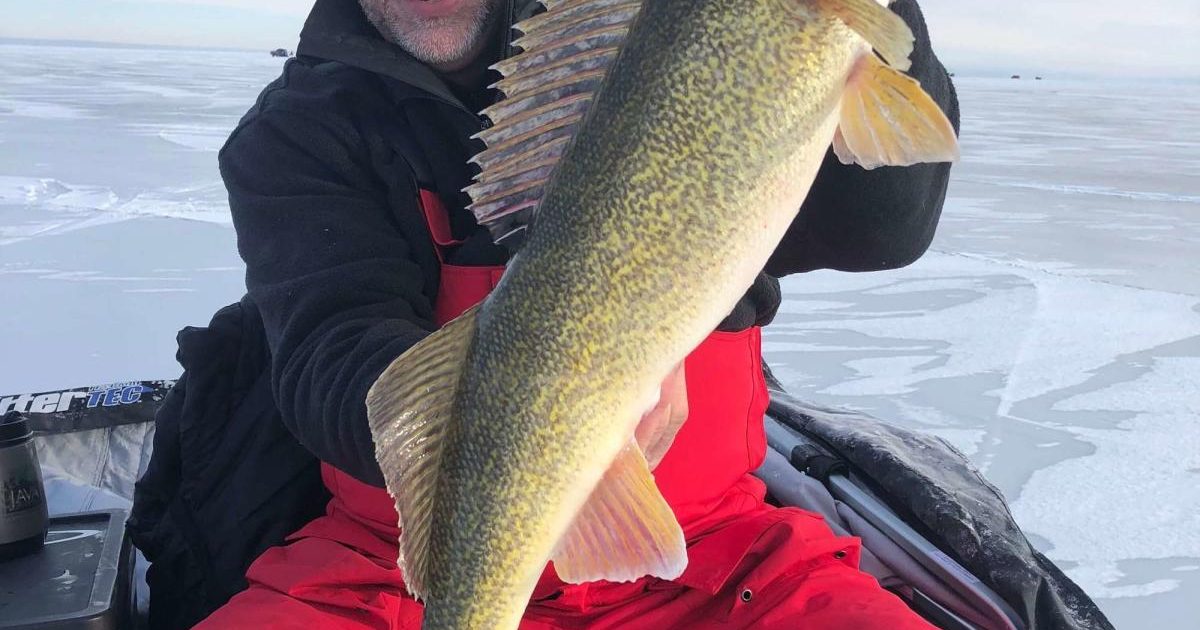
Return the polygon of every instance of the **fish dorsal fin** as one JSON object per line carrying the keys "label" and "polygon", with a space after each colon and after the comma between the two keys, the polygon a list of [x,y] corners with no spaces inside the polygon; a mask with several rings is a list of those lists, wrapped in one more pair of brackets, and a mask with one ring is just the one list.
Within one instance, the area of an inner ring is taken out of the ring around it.
{"label": "fish dorsal fin", "polygon": [[569,584],[601,580],[626,583],[648,575],[672,580],[680,576],[688,563],[685,540],[677,519],[655,484],[648,464],[636,442],[631,440],[610,466],[556,547],[551,559],[560,578]]}
{"label": "fish dorsal fin", "polygon": [[433,507],[446,435],[454,422],[453,407],[470,344],[474,336],[476,308],[472,308],[417,344],[391,363],[371,387],[366,400],[368,418],[374,441],[376,455],[389,492],[395,501],[401,529],[398,563],[409,592],[419,598],[425,598],[429,572],[429,545]]}
{"label": "fish dorsal fin", "polygon": [[541,0],[547,11],[515,25],[523,35],[514,42],[523,52],[494,66],[504,77],[496,85],[506,98],[482,111],[494,124],[477,135],[487,148],[470,160],[482,169],[466,190],[472,199],[471,210],[480,224],[487,226],[497,242],[525,226],[535,212],[549,178],[577,130],[642,5],[643,0]]}

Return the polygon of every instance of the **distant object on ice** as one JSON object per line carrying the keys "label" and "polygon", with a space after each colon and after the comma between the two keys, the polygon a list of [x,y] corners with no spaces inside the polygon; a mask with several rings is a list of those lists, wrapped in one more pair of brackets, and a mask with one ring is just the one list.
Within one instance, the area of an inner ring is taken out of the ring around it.
{"label": "distant object on ice", "polygon": [[293,56],[294,52],[287,50],[283,48],[279,48],[271,51],[270,53],[272,57],[281,57],[285,58]]}
{"label": "distant object on ice", "polygon": [[1012,79],[1020,79],[1021,77],[1020,75],[1016,74],[1015,74],[1010,77]]}
{"label": "distant object on ice", "polygon": [[1043,77],[1041,76],[1035,76],[1035,80],[1039,80],[1037,81],[1043,80]]}

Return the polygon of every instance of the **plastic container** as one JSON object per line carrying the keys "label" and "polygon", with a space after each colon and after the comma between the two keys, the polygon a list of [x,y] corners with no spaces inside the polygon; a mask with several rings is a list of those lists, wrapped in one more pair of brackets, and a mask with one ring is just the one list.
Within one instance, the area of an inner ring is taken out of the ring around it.
{"label": "plastic container", "polygon": [[19,413],[11,412],[0,418],[0,561],[34,552],[43,547],[48,521],[48,514],[42,477],[32,433],[26,421]]}
{"label": "plastic container", "polygon": [[125,530],[126,512],[121,509],[51,517],[45,544],[41,552],[0,563],[0,630],[119,630],[133,627],[133,578],[134,552]]}

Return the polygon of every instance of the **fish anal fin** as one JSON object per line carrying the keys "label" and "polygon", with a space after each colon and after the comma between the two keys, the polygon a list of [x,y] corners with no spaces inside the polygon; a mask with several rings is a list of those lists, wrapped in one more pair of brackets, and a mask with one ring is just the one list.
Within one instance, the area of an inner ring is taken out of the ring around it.
{"label": "fish anal fin", "polygon": [[687,563],[686,543],[678,521],[655,484],[646,460],[636,443],[631,441],[621,452],[602,478],[558,544],[551,559],[560,578],[569,584],[601,580],[626,583],[648,575],[673,580],[681,575]]}
{"label": "fish anal fin", "polygon": [[424,598],[429,574],[428,555],[433,506],[446,435],[454,422],[453,410],[464,364],[475,330],[475,312],[473,308],[411,348],[390,364],[372,386],[366,400],[368,419],[375,445],[375,452],[389,492],[395,500],[401,532],[398,562],[408,589],[415,597]]}
{"label": "fish anal fin", "polygon": [[857,163],[867,170],[886,165],[901,166],[930,162],[952,162],[958,160],[959,152],[957,137],[952,125],[942,110],[914,79],[884,64],[875,55],[865,55],[851,74],[842,98],[839,126],[834,138],[833,149],[843,163]]}
{"label": "fish anal fin", "polygon": [[864,39],[892,66],[903,71],[908,70],[911,64],[909,58],[914,46],[914,35],[904,20],[877,0],[817,0],[817,4],[826,11],[834,15]]}

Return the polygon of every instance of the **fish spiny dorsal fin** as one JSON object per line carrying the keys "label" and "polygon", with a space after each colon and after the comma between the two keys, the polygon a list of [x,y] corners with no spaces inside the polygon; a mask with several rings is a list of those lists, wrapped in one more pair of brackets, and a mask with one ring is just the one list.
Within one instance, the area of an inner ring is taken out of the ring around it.
{"label": "fish spiny dorsal fin", "polygon": [[425,599],[429,574],[429,548],[433,508],[446,434],[455,421],[453,407],[470,344],[474,336],[476,308],[472,308],[420,342],[391,363],[371,387],[366,400],[367,411],[377,458],[389,492],[395,500],[401,530],[398,563],[409,592],[418,598]]}
{"label": "fish spiny dorsal fin", "polygon": [[487,148],[470,160],[482,169],[466,192],[473,198],[470,208],[479,223],[488,227],[497,243],[528,225],[556,165],[579,127],[644,0],[541,0],[547,11],[514,26],[523,35],[514,42],[523,52],[494,66],[504,77],[495,85],[506,98],[482,111],[494,124],[478,135]]}

